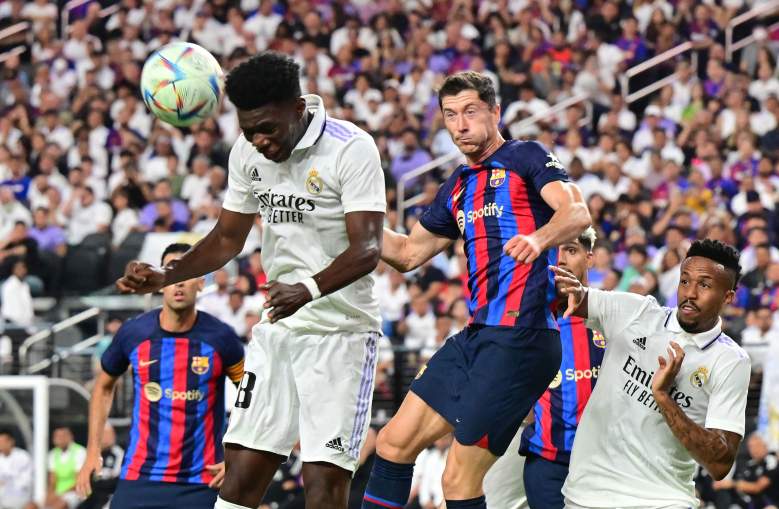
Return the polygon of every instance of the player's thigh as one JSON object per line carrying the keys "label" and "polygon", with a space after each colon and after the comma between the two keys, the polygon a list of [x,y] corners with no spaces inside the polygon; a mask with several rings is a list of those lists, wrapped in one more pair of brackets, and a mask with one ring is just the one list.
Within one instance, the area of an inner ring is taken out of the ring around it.
{"label": "player's thigh", "polygon": [[360,450],[365,439],[370,421],[375,372],[376,368],[378,334],[374,332],[362,333],[340,333],[324,335],[301,335],[293,341],[292,361],[295,383],[300,404],[299,419],[301,459],[305,463],[324,462],[334,464],[352,473],[356,468]]}
{"label": "player's thigh", "polygon": [[289,332],[279,326],[266,324],[254,328],[252,339],[247,346],[245,364],[245,372],[240,384],[236,400],[231,412],[228,428],[223,440],[224,444],[235,444],[252,450],[265,451],[284,456],[288,456],[298,439],[298,415],[299,403],[289,350]]}
{"label": "player's thigh", "polygon": [[442,485],[445,498],[457,500],[474,498],[483,495],[483,481],[485,475],[498,458],[487,449],[474,445],[464,445],[454,440],[448,453],[442,481]]}
{"label": "player's thigh", "polygon": [[530,509],[563,509],[565,505],[562,489],[568,472],[567,466],[549,461],[535,455],[529,455],[526,460],[523,479]]}
{"label": "player's thigh", "polygon": [[352,472],[330,463],[323,462],[303,463],[302,474],[306,500],[310,502],[312,507],[347,507],[349,499]]}
{"label": "player's thigh", "polygon": [[379,432],[376,447],[378,455],[385,459],[400,463],[413,463],[420,452],[454,429],[451,424],[414,392],[409,391],[395,415]]}

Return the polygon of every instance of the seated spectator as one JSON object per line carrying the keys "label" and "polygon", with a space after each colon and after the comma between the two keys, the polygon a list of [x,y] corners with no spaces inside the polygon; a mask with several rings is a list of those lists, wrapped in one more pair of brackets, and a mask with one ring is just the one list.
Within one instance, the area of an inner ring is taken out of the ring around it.
{"label": "seated spectator", "polygon": [[7,429],[0,429],[0,493],[2,497],[0,501],[0,509],[35,509],[36,505],[33,501],[33,460],[27,451],[17,447],[13,434]]}
{"label": "seated spectator", "polygon": [[237,335],[240,337],[246,336],[246,316],[248,309],[245,305],[243,292],[237,288],[233,288],[229,293],[228,303],[226,308],[221,315],[216,316],[221,320],[231,326]]}
{"label": "seated spectator", "polygon": [[102,509],[109,501],[116,488],[122,468],[122,463],[124,456],[124,450],[116,444],[116,434],[114,428],[110,423],[106,423],[101,440],[101,451],[102,467],[96,472],[92,482],[92,492],[90,496],[79,505],[79,509]]}
{"label": "seated spectator", "polygon": [[227,314],[228,310],[229,296],[229,273],[224,269],[220,269],[213,273],[213,282],[216,286],[216,291],[202,295],[198,300],[197,308],[217,317]]}
{"label": "seated spectator", "polygon": [[93,190],[87,186],[74,188],[70,200],[65,205],[63,212],[68,218],[68,244],[73,245],[78,245],[89,235],[97,233],[108,233],[112,221],[113,213],[108,204],[96,200]]}
{"label": "seated spectator", "polygon": [[736,473],[733,480],[726,480],[715,482],[714,486],[719,489],[730,489],[741,507],[765,509],[776,509],[777,505],[774,501],[779,499],[779,461],[775,453],[769,452],[764,440],[757,432],[753,432],[746,441],[749,457],[746,463],[737,468]]}
{"label": "seated spectator", "polygon": [[112,195],[111,202],[114,208],[115,216],[111,226],[112,240],[113,247],[119,247],[131,232],[139,230],[139,223],[137,211],[130,207],[129,194],[126,188],[120,187],[115,190]]}
{"label": "seated spectator", "polygon": [[155,201],[157,215],[153,225],[152,231],[159,233],[188,231],[188,225],[175,220],[173,213],[171,200],[167,199],[159,199]]}
{"label": "seated spectator", "polygon": [[[390,169],[392,174],[396,180],[400,180],[402,176],[411,171],[432,160],[432,158],[427,151],[419,146],[419,133],[412,128],[407,128],[403,130],[401,139],[402,143],[402,150],[392,161]],[[416,178],[407,182],[407,187],[413,187],[416,183]]]}
{"label": "seated spectator", "polygon": [[67,241],[64,229],[58,225],[52,223],[52,217],[48,208],[44,207],[38,207],[33,214],[33,225],[29,230],[29,236],[36,241],[39,249],[43,251],[48,251],[56,254],[60,256],[64,256],[67,248]]}
{"label": "seated spectator", "polygon": [[417,295],[412,298],[409,312],[398,325],[397,329],[399,334],[404,336],[404,343],[406,347],[412,350],[419,351],[427,347],[434,347],[435,341],[435,327],[436,319],[429,301],[424,295]]}
{"label": "seated spectator", "polygon": [[29,284],[25,281],[28,271],[26,263],[20,258],[15,258],[11,260],[12,262],[12,271],[10,276],[4,281],[0,287],[0,314],[3,319],[7,320],[13,325],[30,330],[33,326],[34,320],[33,302]]}
{"label": "seated spectator", "polygon": [[48,459],[49,480],[46,506],[50,509],[74,509],[81,503],[81,499],[75,490],[77,475],[86,458],[86,449],[82,445],[75,443],[72,431],[66,427],[58,427],[53,430],[52,441],[55,447],[49,452]]}
{"label": "seated spectator", "polygon": [[422,451],[417,459],[412,484],[412,497],[416,494],[420,509],[435,509],[441,506],[444,501],[442,484],[441,483],[448,454],[452,441],[452,435],[448,434],[436,441],[432,447]]}
{"label": "seated spectator", "polygon": [[173,219],[176,223],[189,224],[190,212],[186,204],[182,201],[174,198],[171,184],[168,179],[164,178],[155,183],[153,194],[153,200],[144,206],[141,210],[139,217],[140,223],[148,229],[152,228],[156,219],[158,218],[158,211],[156,203],[157,200],[169,200]]}
{"label": "seated spectator", "polygon": [[773,343],[779,344],[779,329],[775,323],[773,317],[773,313],[769,307],[759,307],[755,311],[751,312],[748,321],[749,325],[742,331],[741,338],[741,345],[751,358],[751,367],[754,372],[761,372],[767,355]]}
{"label": "seated spectator", "polygon": [[28,225],[32,223],[32,216],[28,209],[21,203],[16,198],[11,187],[7,186],[0,186],[0,240],[5,240],[11,232],[17,222],[21,221]]}

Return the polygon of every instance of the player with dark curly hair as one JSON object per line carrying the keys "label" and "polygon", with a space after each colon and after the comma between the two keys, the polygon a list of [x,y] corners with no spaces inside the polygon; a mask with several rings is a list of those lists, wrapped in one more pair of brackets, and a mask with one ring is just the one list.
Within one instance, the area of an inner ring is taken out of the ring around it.
{"label": "player with dark curly hair", "polygon": [[226,93],[235,106],[242,133],[230,152],[228,186],[222,212],[214,229],[175,264],[159,269],[135,262],[116,285],[124,292],[144,293],[216,270],[240,252],[258,212],[263,220],[262,259],[268,278],[263,315],[247,348],[246,369],[224,439],[226,475],[215,507],[221,509],[257,508],[280,463],[300,440],[306,500],[309,507],[346,508],[350,484],[369,425],[380,317],[369,274],[378,264],[386,205],[383,174],[378,149],[370,136],[354,124],[327,116],[321,97],[301,94],[299,66],[288,56],[265,51],[236,66],[226,78]]}
{"label": "player with dark curly hair", "polygon": [[558,267],[553,268],[561,293],[575,296],[577,307],[573,314],[587,319],[586,325],[602,332],[607,344],[597,384],[580,421],[573,447],[569,472],[563,491],[567,508],[666,507],[698,507],[693,478],[698,462],[717,480],[724,478],[731,468],[745,430],[745,411],[750,372],[750,360],[746,353],[722,331],[721,311],[733,300],[740,275],[739,253],[735,248],[715,240],[694,241],[681,266],[681,274],[677,294],[679,306],[675,309],[663,308],[654,298],[619,292],[608,292],[585,288],[570,272]]}

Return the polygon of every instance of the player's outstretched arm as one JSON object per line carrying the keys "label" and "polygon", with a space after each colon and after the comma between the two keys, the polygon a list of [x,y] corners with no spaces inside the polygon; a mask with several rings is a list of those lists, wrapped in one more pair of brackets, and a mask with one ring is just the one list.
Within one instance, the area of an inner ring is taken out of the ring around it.
{"label": "player's outstretched arm", "polygon": [[421,225],[418,221],[413,227],[409,235],[397,233],[388,228],[384,228],[381,255],[382,260],[400,272],[408,272],[420,266],[453,243],[452,239],[434,234]]}
{"label": "player's outstretched arm", "polygon": [[178,260],[164,268],[154,267],[146,263],[132,262],[127,266],[124,276],[117,281],[116,286],[123,293],[152,293],[164,287],[178,282],[205,275],[224,266],[227,262],[239,254],[252,227],[256,214],[246,214],[231,211],[223,208],[215,226],[209,233]]}
{"label": "player's outstretched arm", "polygon": [[262,286],[269,294],[263,308],[270,309],[268,316],[272,323],[293,314],[301,307],[315,298],[335,292],[372,272],[378,264],[382,243],[381,233],[384,217],[384,212],[356,211],[345,214],[346,231],[350,246],[332,261],[330,265],[304,282],[291,285],[274,281]]}
{"label": "player's outstretched arm", "polygon": [[[687,416],[669,392],[680,370],[685,355],[683,350],[678,343],[671,341],[667,360],[662,356],[658,357],[659,364],[652,381],[652,390],[653,396],[667,424],[673,433],[695,460],[707,470],[716,481],[722,480],[729,472],[734,462],[742,437],[734,432],[700,426]],[[745,384],[744,394],[747,388]]]}
{"label": "player's outstretched arm", "polygon": [[547,204],[555,211],[548,223],[530,235],[518,234],[507,242],[504,247],[504,252],[521,263],[531,263],[545,250],[572,240],[579,236],[585,228],[591,224],[591,217],[578,187],[574,184],[561,181],[551,181],[541,189],[540,194]]}
{"label": "player's outstretched arm", "polygon": [[88,438],[86,459],[77,477],[76,491],[83,497],[89,496],[91,492],[91,478],[94,472],[101,468],[101,444],[102,434],[113,402],[115,389],[118,378],[110,375],[101,369],[95,382],[89,405]]}

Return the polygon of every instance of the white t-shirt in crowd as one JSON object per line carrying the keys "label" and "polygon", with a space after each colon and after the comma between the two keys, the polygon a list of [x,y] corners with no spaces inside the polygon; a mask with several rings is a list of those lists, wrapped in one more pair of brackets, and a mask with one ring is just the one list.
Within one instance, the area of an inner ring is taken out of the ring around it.
{"label": "white t-shirt in crowd", "polygon": [[0,508],[22,509],[32,501],[33,491],[33,466],[30,454],[27,451],[14,447],[8,456],[0,454],[0,495]]}
{"label": "white t-shirt in crowd", "polygon": [[750,361],[745,351],[721,331],[721,321],[711,330],[697,334],[685,333],[676,319],[676,310],[660,306],[654,298],[619,292],[607,292],[589,289],[587,327],[602,331],[608,342],[598,381],[581,419],[572,451],[569,474],[563,490],[567,503],[573,506],[607,508],[636,507],[657,508],[698,507],[693,478],[696,468],[696,462],[671,431],[652,396],[651,383],[660,355],[667,356],[666,349],[672,339],[684,349],[685,357],[670,394],[683,411],[698,425],[744,435],[746,402],[750,373]]}
{"label": "white t-shirt in crowd", "polygon": [[[229,160],[228,187],[223,205],[226,210],[246,214],[261,214],[263,222],[262,260],[268,279],[293,284],[312,276],[330,265],[334,259],[348,248],[349,242],[346,231],[345,214],[360,211],[384,212],[386,208],[384,178],[378,150],[370,135],[351,123],[327,117],[322,99],[315,95],[305,95],[308,110],[313,116],[306,132],[296,146],[288,160],[278,164],[265,159],[242,134],[231,149]],[[277,322],[280,326],[317,333],[376,331],[380,326],[380,315],[377,301],[372,294],[373,278],[367,275],[340,290],[309,303],[291,316]],[[267,314],[263,313],[262,321],[267,321]]]}

